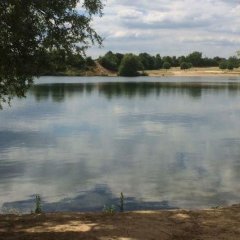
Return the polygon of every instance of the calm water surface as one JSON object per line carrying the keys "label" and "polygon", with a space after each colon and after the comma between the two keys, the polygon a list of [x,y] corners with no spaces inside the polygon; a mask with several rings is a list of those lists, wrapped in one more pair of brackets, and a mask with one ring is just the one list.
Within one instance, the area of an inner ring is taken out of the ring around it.
{"label": "calm water surface", "polygon": [[40,194],[43,199],[43,210],[48,211],[77,211],[102,210],[104,205],[118,204],[120,191],[126,196],[126,210],[137,209],[198,208],[239,203],[240,199],[240,78],[146,78],[74,78],[46,77],[38,79],[36,84],[28,93],[26,99],[14,99],[11,108],[6,107],[0,113],[0,207],[4,212],[8,209],[19,209],[23,211],[29,211],[34,208],[34,194]]}

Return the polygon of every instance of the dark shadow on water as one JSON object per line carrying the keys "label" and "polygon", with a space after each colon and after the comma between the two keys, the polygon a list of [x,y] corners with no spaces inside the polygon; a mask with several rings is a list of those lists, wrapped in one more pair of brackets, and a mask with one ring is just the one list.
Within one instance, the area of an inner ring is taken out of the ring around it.
{"label": "dark shadow on water", "polygon": [[[104,185],[96,185],[95,189],[81,193],[75,197],[69,198],[65,198],[57,202],[53,202],[49,203],[43,200],[42,203],[42,208],[44,212],[70,212],[68,211],[77,212],[87,212],[91,211],[96,212],[103,211],[104,206],[110,206],[114,205],[117,212],[119,210],[119,206],[120,200],[119,196],[114,196],[108,186]],[[170,205],[168,201],[156,201],[150,202],[146,201],[142,201],[130,196],[126,196],[124,202],[124,207],[126,211],[143,210],[149,210],[172,209],[177,209],[177,207]],[[25,200],[12,202],[7,202],[2,205],[3,212],[13,209],[17,210],[24,213],[28,213],[34,210],[34,204],[35,195],[29,197],[29,199]]]}
{"label": "dark shadow on water", "polygon": [[176,94],[187,95],[193,98],[200,98],[203,92],[212,92],[217,93],[223,91],[228,91],[234,94],[235,93],[240,91],[240,84],[237,82],[221,82],[218,83],[198,82],[134,82],[105,82],[101,83],[63,83],[45,84],[35,85],[30,89],[29,93],[34,96],[37,101],[45,100],[50,99],[56,102],[62,102],[66,97],[70,97],[78,95],[91,94],[95,92],[102,95],[108,99],[119,97],[123,97],[132,98],[137,96],[142,97],[146,97],[150,95],[160,96],[162,94]]}

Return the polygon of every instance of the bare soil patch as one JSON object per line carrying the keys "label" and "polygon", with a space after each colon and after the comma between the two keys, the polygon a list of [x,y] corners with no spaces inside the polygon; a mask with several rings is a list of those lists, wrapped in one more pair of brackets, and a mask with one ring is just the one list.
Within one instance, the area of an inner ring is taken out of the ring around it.
{"label": "bare soil patch", "polygon": [[151,211],[131,212],[111,214],[101,213],[51,213],[36,215],[24,215],[20,216],[14,215],[0,215],[0,240],[61,240],[65,239],[74,240],[82,239],[93,240],[155,240],[167,240],[171,239],[176,240],[186,240],[184,239],[199,240],[207,239],[215,240],[240,240],[240,205],[235,205],[231,207],[203,210],[189,211],[185,210],[167,211]]}

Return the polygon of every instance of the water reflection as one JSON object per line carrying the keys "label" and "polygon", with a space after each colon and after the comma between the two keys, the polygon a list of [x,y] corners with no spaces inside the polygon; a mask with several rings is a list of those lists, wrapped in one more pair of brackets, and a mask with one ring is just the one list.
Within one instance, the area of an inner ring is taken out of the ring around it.
{"label": "water reflection", "polygon": [[194,98],[201,97],[203,90],[204,92],[217,93],[222,91],[239,92],[240,90],[240,85],[233,82],[218,83],[194,82],[180,82],[182,83],[174,82],[111,82],[104,82],[102,83],[61,83],[47,84],[35,85],[30,91],[31,95],[32,93],[38,101],[45,100],[50,98],[54,101],[64,101],[65,97],[71,97],[75,95],[90,94],[94,91],[100,94],[105,96],[109,99],[116,97],[125,97],[132,98],[138,96],[142,97],[146,97],[150,95],[154,95],[158,96],[161,94],[186,94]]}
{"label": "water reflection", "polygon": [[[42,207],[43,211],[47,212],[70,211],[85,211],[83,212],[92,211],[102,211],[104,206],[115,206],[116,211],[120,210],[119,209],[120,200],[119,197],[115,196],[111,193],[111,189],[107,186],[103,185],[97,185],[89,191],[81,193],[75,197],[69,198],[65,198],[57,202],[48,203],[42,200]],[[156,202],[146,202],[139,200],[134,197],[124,197],[124,208],[126,211],[143,210],[148,209],[148,210],[171,209],[176,209],[175,205],[170,207],[168,201]],[[30,212],[34,210],[35,204],[34,202],[35,196],[31,196],[29,199],[21,201],[9,202],[3,204],[3,210],[7,212],[7,211],[11,209],[20,210],[23,212]]]}
{"label": "water reflection", "polygon": [[214,83],[200,82],[164,82],[120,82],[112,83],[103,82],[89,83],[46,83],[33,86],[25,100],[16,100],[10,108],[0,112],[0,207],[13,208],[20,208],[27,211],[32,208],[34,194],[41,194],[44,199],[44,208],[51,211],[64,210],[101,210],[104,204],[117,204],[120,191],[127,196],[127,209],[153,209],[179,207],[189,208],[196,207],[206,207],[239,202],[240,196],[240,136],[240,87],[238,82],[221,82]]}

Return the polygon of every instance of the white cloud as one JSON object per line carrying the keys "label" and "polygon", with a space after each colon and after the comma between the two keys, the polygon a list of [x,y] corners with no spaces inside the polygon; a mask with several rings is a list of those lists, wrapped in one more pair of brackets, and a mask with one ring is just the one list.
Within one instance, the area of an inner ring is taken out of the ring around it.
{"label": "white cloud", "polygon": [[118,16],[122,18],[129,18],[131,19],[136,18],[143,17],[143,13],[142,12],[132,8],[128,9],[130,8],[123,8],[118,12]]}
{"label": "white cloud", "polygon": [[160,53],[163,55],[177,55],[186,54],[193,50],[198,50],[209,56],[219,55],[219,48],[222,48],[221,55],[225,56],[233,55],[240,44],[240,23],[239,16],[240,5],[238,1],[194,0],[174,0],[172,1],[162,0],[151,2],[143,0],[130,2],[126,1],[107,0],[104,12],[103,18],[96,18],[93,25],[98,32],[105,38],[104,43],[104,48],[100,49],[94,47],[88,51],[89,53],[96,56],[110,50],[118,52],[139,52]]}

